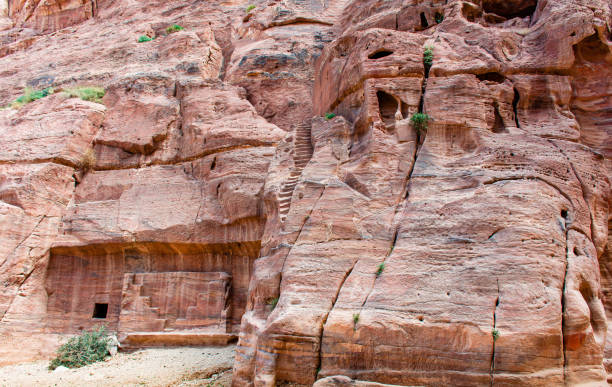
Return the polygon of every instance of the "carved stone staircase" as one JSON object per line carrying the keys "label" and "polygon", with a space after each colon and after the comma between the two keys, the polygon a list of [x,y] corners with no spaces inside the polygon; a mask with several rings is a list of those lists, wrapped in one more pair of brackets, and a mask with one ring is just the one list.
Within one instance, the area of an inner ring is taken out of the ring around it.
{"label": "carved stone staircase", "polygon": [[281,223],[285,221],[289,211],[294,190],[302,174],[303,170],[313,156],[313,149],[311,141],[311,123],[308,121],[305,123],[298,124],[295,130],[294,149],[294,166],[291,171],[290,175],[283,185],[279,194],[279,210]]}
{"label": "carved stone staircase", "polygon": [[[123,294],[130,294],[134,296],[133,303],[129,312],[122,307],[122,316],[120,316],[120,320],[125,329],[134,324],[142,329],[155,331],[164,329],[167,321],[166,319],[160,318],[160,308],[151,306],[151,297],[143,294],[143,283],[137,281],[138,275],[128,274],[132,278],[126,279]],[[125,316],[126,312],[131,316]]]}

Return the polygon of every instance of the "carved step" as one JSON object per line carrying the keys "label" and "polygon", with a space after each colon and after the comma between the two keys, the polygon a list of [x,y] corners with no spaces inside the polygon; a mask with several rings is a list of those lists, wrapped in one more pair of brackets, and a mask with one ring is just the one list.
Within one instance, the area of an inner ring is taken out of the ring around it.
{"label": "carved step", "polygon": [[291,171],[290,176],[285,182],[282,187],[279,194],[279,204],[280,220],[284,222],[289,211],[294,191],[305,167],[311,159],[313,154],[313,149],[311,141],[311,126],[309,122],[297,124],[294,129],[295,136],[293,154],[294,169]]}

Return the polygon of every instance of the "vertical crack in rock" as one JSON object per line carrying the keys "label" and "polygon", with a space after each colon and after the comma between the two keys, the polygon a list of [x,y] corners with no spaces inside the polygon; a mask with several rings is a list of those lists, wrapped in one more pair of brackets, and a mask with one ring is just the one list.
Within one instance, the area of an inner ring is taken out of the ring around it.
{"label": "vertical crack in rock", "polygon": [[[399,234],[400,223],[397,219],[403,208],[406,200],[409,196],[411,179],[416,165],[421,148],[425,141],[426,133],[423,133],[423,139],[420,138],[421,134],[417,132],[416,146],[413,157],[413,162],[405,180],[403,193],[399,198],[395,206],[395,211],[393,223],[395,227],[391,245],[389,251],[382,261],[381,265],[384,265],[395,249]],[[426,71],[422,86],[422,91],[419,103],[419,113],[422,113],[424,109],[424,103],[429,72],[426,65]],[[361,309],[363,309],[373,291],[378,274],[372,284],[372,286],[362,304]]]}
{"label": "vertical crack in rock", "polygon": [[567,210],[563,210],[562,215],[565,221],[565,241],[566,245],[565,260],[565,271],[563,281],[561,302],[562,310],[562,329],[561,333],[562,337],[563,359],[563,371],[564,385],[567,385],[567,350],[565,342],[566,319],[567,315],[566,295],[567,279],[568,274],[569,270],[569,256],[568,233],[569,233],[568,216]]}
{"label": "vertical crack in rock", "polygon": [[[0,319],[0,323],[4,322],[6,316],[6,312],[10,310],[12,306],[22,287],[26,282],[32,274],[36,268],[36,264],[34,264],[29,271],[25,273],[23,280],[19,284],[16,292],[14,297],[12,298]],[[37,223],[29,234],[17,245],[11,254],[14,254],[21,245],[34,234],[39,225],[49,216],[43,215]]]}
{"label": "vertical crack in rock", "polygon": [[514,115],[516,127],[519,128],[521,127],[520,124],[518,113],[518,104],[520,99],[520,95],[518,89],[515,87],[513,88],[514,92],[514,96],[512,104],[513,108]]}
{"label": "vertical crack in rock", "polygon": [[316,370],[315,381],[317,378],[322,365],[322,349],[323,337],[326,323],[329,316],[333,310],[338,299],[341,290],[345,282],[352,272],[358,261],[358,259],[356,259],[350,268],[345,274],[341,282],[340,283],[334,298],[330,309],[323,319],[321,325],[319,341],[319,345],[318,358]]}
{"label": "vertical crack in rock", "polygon": [[[399,231],[399,224],[397,224],[395,228],[394,236],[393,237],[391,246],[388,252],[384,258],[381,264],[382,265],[384,265],[394,250],[397,242]],[[377,274],[368,293],[361,306],[361,310],[363,310],[363,308],[367,302],[372,293],[375,286],[376,280],[378,279],[379,275]]]}
{"label": "vertical crack in rock", "polygon": [[[198,223],[198,221],[200,214],[201,209],[204,202],[203,198],[205,197],[204,186],[203,184],[200,188],[200,199],[201,199],[197,210],[195,213],[195,217],[194,219],[191,233],[187,239],[187,240],[191,241],[194,237],[196,232],[196,228]],[[213,165],[216,160],[215,159],[217,158],[213,159]],[[214,167],[211,163],[211,167],[213,167],[214,169]],[[193,169],[193,164],[191,166]]]}
{"label": "vertical crack in rock", "polygon": [[177,129],[180,137],[184,136],[183,135],[183,122],[184,108],[183,103],[182,92],[180,84],[176,79],[175,81],[175,85],[174,90],[173,97],[177,98],[179,103],[179,112],[178,116]]}
{"label": "vertical crack in rock", "polygon": [[[418,158],[421,148],[425,141],[426,133],[422,133],[422,134],[417,131],[416,145],[412,165],[406,179],[405,185],[405,192],[402,196],[405,201],[409,196],[409,187],[414,169],[417,162]],[[424,101],[426,92],[427,82],[429,73],[427,70],[422,86],[422,93],[420,98],[419,107],[419,113],[423,113],[424,107]],[[399,205],[396,209],[396,216],[397,216]],[[421,135],[424,137],[421,139]]]}
{"label": "vertical crack in rock", "polygon": [[497,310],[500,303],[500,296],[499,279],[497,279],[497,296],[493,316],[493,324],[492,333],[493,337],[492,352],[491,360],[490,373],[491,380],[490,385],[493,386],[494,384],[495,362],[495,353],[496,341],[498,337],[497,324]]}
{"label": "vertical crack in rock", "polygon": [[[295,238],[294,243],[298,240],[305,225],[308,221],[312,213],[317,206],[326,189],[326,186],[324,186],[319,196],[313,205],[300,228],[299,232]],[[285,267],[286,262],[289,255],[293,246],[292,244],[290,248],[284,257],[280,272],[279,273],[279,278],[277,294],[280,299],[282,281],[283,279],[283,274]]]}
{"label": "vertical crack in rock", "polygon": [[580,185],[582,197],[589,212],[590,222],[590,236],[591,242],[595,243],[595,238],[594,233],[595,227],[593,213],[590,206],[587,196],[587,189],[582,179],[579,175],[572,161],[562,148],[557,145],[553,140],[547,139],[549,143],[555,147],[566,159],[573,173]]}

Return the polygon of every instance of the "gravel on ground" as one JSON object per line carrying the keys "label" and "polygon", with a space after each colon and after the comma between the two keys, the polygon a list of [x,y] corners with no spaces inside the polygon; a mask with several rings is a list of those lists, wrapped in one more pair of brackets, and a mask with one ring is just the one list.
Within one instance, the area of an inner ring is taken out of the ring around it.
{"label": "gravel on ground", "polygon": [[235,345],[223,347],[202,347],[156,348],[145,349],[130,353],[119,353],[112,358],[80,368],[48,371],[49,361],[40,361],[0,367],[0,387],[65,386],[153,386],[157,387],[216,386],[231,387],[231,370],[233,365]]}

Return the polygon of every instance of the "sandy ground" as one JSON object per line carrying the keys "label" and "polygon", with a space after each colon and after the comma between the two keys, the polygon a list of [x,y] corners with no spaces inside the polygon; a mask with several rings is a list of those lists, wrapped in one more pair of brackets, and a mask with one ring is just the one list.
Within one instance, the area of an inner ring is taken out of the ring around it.
{"label": "sandy ground", "polygon": [[47,368],[49,361],[43,361],[0,367],[0,386],[5,387],[21,386],[25,387],[40,386],[175,386],[217,386],[231,387],[231,370],[234,358],[235,346],[225,347],[165,348],[146,349],[131,353],[120,353],[106,361],[75,369],[50,371]]}

